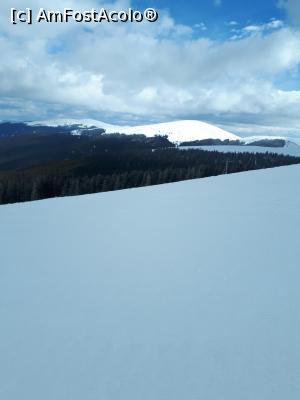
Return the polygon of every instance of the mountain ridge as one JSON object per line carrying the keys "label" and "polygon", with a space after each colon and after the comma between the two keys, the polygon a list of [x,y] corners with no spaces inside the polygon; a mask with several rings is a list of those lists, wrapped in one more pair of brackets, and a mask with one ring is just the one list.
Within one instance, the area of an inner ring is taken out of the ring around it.
{"label": "mountain ridge", "polygon": [[232,140],[239,140],[240,137],[218,127],[208,123],[196,120],[180,120],[172,122],[132,126],[124,125],[115,125],[92,119],[83,120],[71,119],[60,119],[56,120],[51,120],[30,122],[26,123],[30,126],[47,126],[51,127],[66,126],[75,126],[73,133],[78,135],[82,129],[87,129],[100,128],[105,129],[105,133],[140,134],[150,137],[157,135],[167,135],[170,141],[175,142],[209,139]]}

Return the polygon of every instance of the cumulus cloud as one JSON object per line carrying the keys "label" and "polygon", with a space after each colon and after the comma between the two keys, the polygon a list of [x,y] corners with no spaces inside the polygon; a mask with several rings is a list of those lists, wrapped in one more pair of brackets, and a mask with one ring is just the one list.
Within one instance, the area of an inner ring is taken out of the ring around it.
{"label": "cumulus cloud", "polygon": [[194,28],[199,29],[203,31],[206,31],[207,29],[207,25],[206,27],[205,23],[201,22],[196,24],[195,23]]}
{"label": "cumulus cloud", "polygon": [[[3,0],[0,6],[0,49],[2,56],[0,60],[0,94],[2,98],[0,118],[43,119],[48,116],[91,116],[114,122],[157,121],[181,118],[200,118],[213,121],[245,121],[282,126],[300,126],[300,91],[286,91],[276,86],[276,79],[283,74],[295,73],[300,63],[300,33],[273,20],[267,23],[254,34],[248,34],[236,41],[216,41],[202,35],[202,29],[178,24],[168,12],[161,10],[159,22],[152,24],[104,24],[84,26],[80,24],[58,24],[23,26],[10,25],[3,16],[10,6],[9,0]],[[69,0],[65,7],[79,9],[98,8],[95,0]],[[122,9],[130,6],[130,1],[119,1],[106,7]],[[28,0],[28,6],[36,9],[43,4],[38,0]],[[47,8],[60,9],[60,1],[53,0]],[[24,1],[20,1],[15,7],[21,7]]]}
{"label": "cumulus cloud", "polygon": [[276,30],[284,27],[284,22],[280,20],[273,18],[268,22],[263,24],[255,25],[248,25],[244,27],[239,29],[235,27],[231,29],[231,32],[235,34],[231,37],[231,40],[238,40],[250,35],[256,35],[264,33],[266,33],[269,31]]}
{"label": "cumulus cloud", "polygon": [[278,4],[280,8],[282,8],[286,10],[289,18],[292,23],[296,25],[300,25],[300,5],[299,0],[279,0]]}

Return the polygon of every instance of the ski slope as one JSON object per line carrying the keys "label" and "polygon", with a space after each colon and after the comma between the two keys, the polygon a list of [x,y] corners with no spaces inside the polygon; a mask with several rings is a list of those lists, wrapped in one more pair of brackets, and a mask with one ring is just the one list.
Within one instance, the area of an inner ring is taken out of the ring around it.
{"label": "ski slope", "polygon": [[300,314],[299,267],[300,207],[300,165],[288,167],[223,176],[139,189],[5,206],[0,206],[0,241],[1,251],[0,274],[0,398],[4,400],[217,400],[300,400]]}

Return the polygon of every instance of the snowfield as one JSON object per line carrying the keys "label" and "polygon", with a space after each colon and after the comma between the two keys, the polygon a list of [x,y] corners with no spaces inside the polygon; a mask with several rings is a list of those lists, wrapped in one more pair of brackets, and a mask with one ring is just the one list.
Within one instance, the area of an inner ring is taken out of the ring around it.
{"label": "snowfield", "polygon": [[230,140],[239,140],[247,144],[257,141],[266,140],[282,139],[287,143],[291,142],[300,146],[300,138],[297,136],[281,137],[283,136],[265,136],[267,135],[255,136],[241,137],[229,132],[214,125],[198,120],[182,120],[170,122],[135,126],[121,125],[113,125],[98,120],[90,119],[59,119],[30,122],[25,123],[30,126],[68,127],[74,127],[72,133],[75,135],[82,135],[83,131],[103,128],[107,134],[118,133],[131,135],[136,134],[142,134],[148,137],[152,137],[156,135],[167,135],[170,141],[174,143],[179,143],[192,141],[209,139]]}
{"label": "snowfield", "polygon": [[300,396],[300,290],[300,245],[300,166],[293,166],[217,177],[146,188],[5,206],[0,206],[0,238],[1,250],[0,273],[0,399],[7,400],[284,400],[299,400]]}
{"label": "snowfield", "polygon": [[[35,126],[50,126],[54,127],[59,126],[68,126],[77,125],[81,128],[89,128],[96,127],[105,129],[106,133],[140,134],[150,137],[157,135],[168,135],[170,141],[175,142],[190,141],[208,139],[214,139],[227,140],[225,139],[236,140],[240,138],[233,134],[215,126],[201,121],[193,120],[184,120],[172,122],[148,125],[132,126],[123,126],[107,124],[101,121],[93,120],[73,120],[61,119],[59,120],[41,121],[28,123],[28,125]],[[75,129],[73,133],[79,134],[81,130]]]}
{"label": "snowfield", "polygon": [[201,146],[190,146],[178,147],[181,149],[196,149],[210,151],[216,151],[226,153],[230,152],[239,153],[267,153],[265,152],[280,154],[288,155],[298,157],[300,156],[300,146],[295,143],[290,142],[286,142],[285,147],[273,147],[253,146],[249,145],[245,146],[235,145],[223,145]]}
{"label": "snowfield", "polygon": [[191,120],[182,120],[184,121],[179,121],[149,125],[139,126],[135,127],[127,128],[124,133],[131,134],[136,134],[141,133],[149,137],[152,137],[156,135],[167,135],[171,142],[175,142],[190,141],[208,139],[217,139],[224,140],[228,139],[233,140],[238,140],[239,137],[215,126],[204,122]]}
{"label": "snowfield", "polygon": [[260,136],[250,136],[242,138],[242,141],[247,144],[250,144],[257,141],[264,140],[278,140],[278,139],[286,141],[288,143],[295,144],[300,146],[300,140],[299,136],[295,135],[296,136],[270,136],[262,135]]}

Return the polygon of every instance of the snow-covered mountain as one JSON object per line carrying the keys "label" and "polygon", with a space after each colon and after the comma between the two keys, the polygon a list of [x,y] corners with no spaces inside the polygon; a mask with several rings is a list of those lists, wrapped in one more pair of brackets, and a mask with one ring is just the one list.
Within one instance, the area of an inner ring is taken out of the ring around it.
{"label": "snow-covered mountain", "polygon": [[284,141],[285,144],[281,147],[264,146],[246,145],[221,145],[201,146],[195,147],[191,146],[181,148],[183,149],[190,149],[192,148],[205,150],[210,151],[216,151],[224,153],[232,152],[237,153],[264,153],[268,152],[278,154],[288,155],[291,156],[300,157],[300,147],[298,144],[288,141]]}
{"label": "snow-covered mountain", "polygon": [[[93,132],[96,129],[104,129],[107,134],[113,133],[134,134],[142,134],[148,137],[152,137],[156,135],[167,135],[170,141],[176,143],[199,141],[207,139],[218,139],[222,141],[227,140],[239,140],[245,144],[250,144],[261,140],[272,141],[280,139],[284,141],[286,146],[290,142],[300,146],[300,138],[295,137],[259,136],[243,137],[243,138],[211,124],[196,120],[183,120],[171,122],[135,126],[123,125],[115,125],[92,119],[59,119],[55,120],[50,120],[31,122],[25,123],[30,126],[63,127],[70,128],[74,135],[80,135],[89,131]],[[299,149],[295,151],[298,154]]]}
{"label": "snow-covered mountain", "polygon": [[111,125],[97,120],[70,120],[62,119],[60,120],[56,120],[32,122],[27,123],[32,126],[49,126],[53,127],[62,126],[74,126],[74,134],[79,134],[82,129],[103,128],[108,133],[141,134],[150,137],[156,135],[168,135],[170,141],[176,142],[190,141],[208,139],[217,139],[224,140],[228,139],[233,140],[237,140],[241,138],[233,134],[215,126],[207,123],[195,120],[184,120],[172,122],[155,124],[150,125],[130,126]]}
{"label": "snow-covered mountain", "polygon": [[104,122],[92,119],[54,119],[52,120],[46,120],[30,122],[25,123],[30,126],[42,126],[55,127],[66,126],[64,127],[75,126],[79,128],[77,129],[96,128],[100,128],[109,130],[114,129],[120,129],[120,126],[116,125],[109,124]]}
{"label": "snow-covered mountain", "polygon": [[241,141],[246,144],[251,144],[260,141],[265,140],[269,141],[276,140],[282,140],[286,142],[286,144],[290,143],[291,144],[298,144],[296,145],[300,146],[300,139],[299,137],[283,136],[270,136],[263,135],[259,136],[250,136],[242,138]]}
{"label": "snow-covered mountain", "polygon": [[0,206],[0,313],[1,317],[0,342],[0,397],[4,400],[83,400],[196,400],[255,400],[300,400],[299,364],[300,356],[299,280],[300,194],[300,166],[292,166],[138,189],[4,206]]}
{"label": "snow-covered mountain", "polygon": [[225,139],[236,140],[240,138],[233,134],[215,126],[204,122],[192,120],[185,120],[173,122],[139,126],[127,128],[124,133],[132,134],[141,133],[147,136],[162,135],[168,135],[170,141],[175,142],[192,141],[197,140],[210,139],[214,139],[227,140]]}

